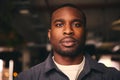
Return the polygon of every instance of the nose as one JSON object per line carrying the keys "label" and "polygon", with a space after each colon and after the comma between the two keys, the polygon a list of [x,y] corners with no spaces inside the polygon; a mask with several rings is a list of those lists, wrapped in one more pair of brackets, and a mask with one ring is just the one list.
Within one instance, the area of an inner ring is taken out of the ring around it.
{"label": "nose", "polygon": [[73,35],[74,34],[73,30],[71,26],[66,26],[64,29],[63,34],[66,35]]}

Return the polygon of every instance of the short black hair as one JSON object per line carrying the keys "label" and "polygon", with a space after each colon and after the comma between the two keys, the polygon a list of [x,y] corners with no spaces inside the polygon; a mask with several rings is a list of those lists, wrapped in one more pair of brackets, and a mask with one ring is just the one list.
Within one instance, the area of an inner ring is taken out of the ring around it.
{"label": "short black hair", "polygon": [[54,8],[50,10],[50,25],[51,23],[51,19],[54,12],[59,9],[65,7],[71,7],[76,9],[79,10],[82,17],[84,27],[86,27],[86,16],[84,12],[76,5],[67,3],[68,4],[65,4],[55,7]]}

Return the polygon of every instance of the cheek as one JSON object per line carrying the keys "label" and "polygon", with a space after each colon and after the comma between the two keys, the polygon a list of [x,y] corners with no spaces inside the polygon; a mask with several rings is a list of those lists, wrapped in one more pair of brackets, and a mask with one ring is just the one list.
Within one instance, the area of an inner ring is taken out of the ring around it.
{"label": "cheek", "polygon": [[81,39],[82,38],[85,36],[85,31],[80,29],[81,30],[76,30],[75,34],[76,36],[77,37]]}
{"label": "cheek", "polygon": [[52,31],[51,32],[51,41],[54,43],[59,42],[61,34],[61,32],[59,31],[54,30]]}

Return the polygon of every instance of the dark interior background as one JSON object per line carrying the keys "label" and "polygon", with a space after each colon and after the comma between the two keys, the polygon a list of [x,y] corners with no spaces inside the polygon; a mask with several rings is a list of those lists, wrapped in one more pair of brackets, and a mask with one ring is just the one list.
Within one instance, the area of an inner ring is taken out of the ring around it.
{"label": "dark interior background", "polygon": [[[47,56],[49,52],[48,47],[49,49],[49,42],[47,37],[47,33],[49,25],[49,10],[59,5],[67,3],[71,3],[76,5],[81,8],[85,12],[87,19],[87,32],[88,30],[86,45],[90,46],[86,46],[86,50],[92,54],[96,55],[109,53],[110,54],[120,54],[120,5],[120,0],[0,0],[0,57],[5,60],[12,59],[19,62],[21,64],[19,65],[15,65],[15,69],[19,72],[23,70],[22,68],[26,69],[26,66],[30,67],[40,62],[44,61],[44,60]],[[29,57],[29,61],[25,62],[23,57],[21,57],[26,51],[30,54]],[[115,46],[117,46],[117,50],[114,51]],[[13,56],[9,58],[9,54],[12,54]],[[118,60],[120,59],[120,55],[119,55],[117,59]],[[115,20],[116,21],[118,22],[116,24]],[[6,55],[2,55],[5,54],[6,52]],[[117,27],[117,28],[114,27],[118,26]],[[3,57],[6,56],[6,58]]]}

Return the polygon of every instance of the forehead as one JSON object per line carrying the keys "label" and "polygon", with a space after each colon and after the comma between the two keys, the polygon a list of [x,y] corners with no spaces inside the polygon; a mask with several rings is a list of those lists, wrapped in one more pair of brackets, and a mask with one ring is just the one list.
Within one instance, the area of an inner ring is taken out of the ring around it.
{"label": "forehead", "polygon": [[[63,17],[71,15],[69,16],[73,17],[72,16],[79,18],[81,18],[81,14],[80,10],[77,9],[73,7],[65,6],[67,7],[63,7],[58,9],[54,11],[52,15],[52,19],[60,17],[64,16]],[[67,15],[66,16],[66,14],[67,14]]]}

